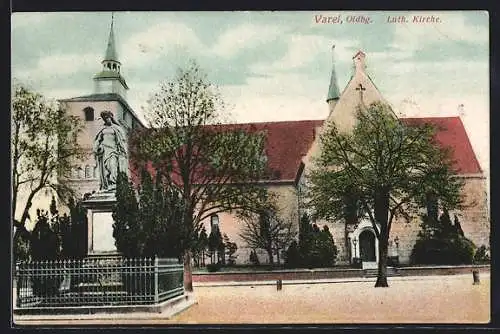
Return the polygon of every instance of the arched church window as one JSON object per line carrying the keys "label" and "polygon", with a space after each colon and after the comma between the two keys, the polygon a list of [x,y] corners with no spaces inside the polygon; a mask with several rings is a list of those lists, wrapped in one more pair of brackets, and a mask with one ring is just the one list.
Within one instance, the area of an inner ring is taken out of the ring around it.
{"label": "arched church window", "polygon": [[113,64],[113,70],[116,70],[117,68],[116,64]]}
{"label": "arched church window", "polygon": [[109,69],[111,69],[111,65],[109,62],[107,65],[108,70]]}
{"label": "arched church window", "polygon": [[86,165],[85,168],[85,178],[90,178],[92,177],[92,173],[91,168],[89,165]]}
{"label": "arched church window", "polygon": [[217,214],[214,214],[210,216],[211,222],[211,230],[218,229],[219,229],[219,218]]}
{"label": "arched church window", "polygon": [[83,109],[85,116],[85,121],[93,121],[94,119],[94,109],[91,107],[89,106]]}
{"label": "arched church window", "polygon": [[80,166],[77,168],[78,172],[78,178],[82,179],[84,176],[84,171],[82,167]]}

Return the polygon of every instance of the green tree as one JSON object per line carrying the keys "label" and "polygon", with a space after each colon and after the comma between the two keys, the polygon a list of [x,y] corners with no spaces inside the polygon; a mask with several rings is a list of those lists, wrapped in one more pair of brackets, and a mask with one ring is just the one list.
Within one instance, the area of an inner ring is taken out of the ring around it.
{"label": "green tree", "polygon": [[[82,130],[82,121],[77,117],[65,114],[56,104],[49,101],[40,94],[29,89],[20,83],[16,83],[13,88],[12,101],[11,140],[11,152],[12,174],[11,191],[12,195],[11,208],[15,228],[24,230],[25,226],[33,200],[42,190],[52,189],[63,199],[73,196],[73,190],[61,179],[69,173],[76,163],[84,157],[84,151],[79,145],[77,139],[79,134]],[[26,194],[26,199],[20,203],[22,193]]]}
{"label": "green tree", "polygon": [[210,254],[211,260],[211,264],[215,264],[219,263],[220,257],[220,251],[223,246],[223,239],[221,234],[219,228],[215,227],[213,228],[212,228],[208,238],[208,249]]}
{"label": "green tree", "polygon": [[223,237],[224,249],[226,253],[225,256],[227,256],[227,261],[224,262],[230,265],[234,265],[236,260],[236,256],[234,255],[236,252],[238,248],[236,243],[230,241],[229,237],[224,232]]}
{"label": "green tree", "polygon": [[159,228],[159,233],[157,233],[157,248],[161,250],[161,254],[166,257],[182,258],[184,247],[188,243],[185,238],[185,233],[183,221],[184,213],[184,203],[180,193],[177,189],[170,187],[162,182],[162,177],[158,173],[156,177],[157,183],[155,191],[159,194],[163,194],[156,199],[161,203],[162,210],[159,213],[156,226]]}
{"label": "green tree", "polygon": [[299,234],[298,251],[300,255],[300,264],[307,265],[309,255],[311,252],[313,246],[314,238],[313,230],[309,215],[305,212],[300,219],[299,228]]}
{"label": "green tree", "polygon": [[325,132],[321,137],[321,154],[315,161],[314,169],[308,177],[308,203],[314,211],[316,217],[345,222],[346,216],[346,197],[354,199],[357,216],[369,219],[379,241],[379,253],[378,274],[375,287],[387,287],[387,255],[389,235],[393,221],[399,217],[409,220],[420,208],[425,206],[429,194],[438,199],[442,205],[451,209],[460,207],[462,181],[454,174],[449,150],[440,148],[434,140],[435,130],[432,126],[406,126],[395,117],[389,105],[378,102],[357,109],[357,122],[352,131],[339,131],[335,124],[328,124]]}
{"label": "green tree", "polygon": [[65,257],[72,258],[82,258],[87,255],[88,247],[88,227],[87,210],[82,205],[82,200],[75,200],[71,197],[68,202],[70,226],[68,235],[63,242],[63,248],[62,250]]}
{"label": "green tree", "polygon": [[36,261],[55,260],[59,258],[60,252],[60,241],[57,234],[54,230],[50,223],[51,219],[48,211],[37,209],[37,220],[30,239],[31,243],[31,259]]}
{"label": "green tree", "polygon": [[[16,230],[14,249],[14,257],[16,261],[33,259],[34,260],[49,260],[71,258],[81,258],[87,255],[87,223],[86,210],[81,206],[81,202],[75,202],[74,198],[69,198],[68,202],[69,214],[65,213],[61,215],[57,207],[55,197],[52,198],[48,211],[37,209],[37,220],[34,228],[32,232],[21,229]],[[21,241],[17,240],[22,237]]]}
{"label": "green tree", "polygon": [[317,244],[319,256],[319,267],[331,267],[335,265],[335,263],[338,251],[336,246],[332,235],[329,230],[329,228],[325,225],[321,231],[317,235],[318,240]]}
{"label": "green tree", "polygon": [[208,235],[207,235],[205,227],[203,226],[199,234],[199,249],[201,253],[201,263],[204,267],[205,263],[205,260],[206,252],[208,245]]}
{"label": "green tree", "polygon": [[171,188],[166,188],[162,181],[161,176],[157,174],[154,181],[149,172],[143,171],[141,181],[137,194],[133,184],[129,182],[125,173],[120,173],[116,190],[117,204],[113,212],[113,217],[115,221],[113,236],[115,237],[117,249],[127,257],[169,257],[180,258],[182,254],[183,240],[182,221],[183,213],[182,200],[176,190]]}
{"label": "green tree", "polygon": [[151,163],[163,178],[166,185],[177,190],[181,196],[184,204],[183,227],[183,250],[185,270],[185,291],[192,291],[191,251],[199,232],[201,221],[213,214],[231,210],[252,210],[262,202],[266,195],[265,188],[253,181],[260,180],[265,171],[266,161],[264,155],[264,134],[252,134],[251,128],[237,130],[219,126],[223,116],[224,104],[217,90],[207,79],[195,63],[184,69],[180,69],[172,81],[161,84],[158,91],[151,96],[145,115],[152,128],[138,131],[131,136],[131,157],[140,166]]}
{"label": "green tree", "polygon": [[205,265],[205,261],[204,261],[208,244],[208,236],[206,232],[205,226],[202,226],[202,227],[198,235],[195,245],[193,249],[193,257],[195,264],[195,266],[199,267]]}
{"label": "green tree", "polygon": [[117,180],[116,194],[117,202],[112,214],[114,220],[113,227],[113,235],[118,252],[119,251],[126,257],[139,257],[141,254],[141,243],[142,229],[139,220],[139,208],[133,184],[128,179],[125,173],[119,173]]}

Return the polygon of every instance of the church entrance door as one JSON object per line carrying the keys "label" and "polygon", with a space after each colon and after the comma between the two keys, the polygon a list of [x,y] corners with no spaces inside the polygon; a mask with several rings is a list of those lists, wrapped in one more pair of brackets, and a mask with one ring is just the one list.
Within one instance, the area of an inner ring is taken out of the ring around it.
{"label": "church entrance door", "polygon": [[365,230],[359,235],[360,251],[360,256],[363,262],[376,262],[375,236],[373,232],[369,230]]}

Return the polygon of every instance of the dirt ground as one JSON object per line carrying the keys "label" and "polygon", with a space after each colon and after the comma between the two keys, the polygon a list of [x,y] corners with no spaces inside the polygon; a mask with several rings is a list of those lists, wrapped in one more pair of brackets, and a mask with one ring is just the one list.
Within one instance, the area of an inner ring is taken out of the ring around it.
{"label": "dirt ground", "polygon": [[336,283],[301,285],[285,285],[281,291],[277,291],[275,286],[195,287],[198,304],[183,312],[172,319],[169,323],[204,324],[255,323],[469,323],[487,323],[490,319],[490,277],[483,277],[480,285],[472,285],[472,275],[459,276],[443,276],[425,277],[402,280],[389,280],[390,288],[373,288],[374,282]]}
{"label": "dirt ground", "polygon": [[76,320],[61,320],[43,321],[38,324],[54,325],[105,324],[122,325],[133,324],[156,325],[189,324],[319,324],[418,323],[488,323],[490,319],[490,275],[481,275],[481,285],[472,285],[472,275],[454,275],[452,276],[438,276],[389,278],[389,288],[374,288],[374,280],[359,282],[345,282],[283,285],[283,290],[277,291],[275,285],[233,286],[195,286],[195,293],[197,304],[169,319],[162,319],[161,314],[157,314],[154,319],[140,319]]}

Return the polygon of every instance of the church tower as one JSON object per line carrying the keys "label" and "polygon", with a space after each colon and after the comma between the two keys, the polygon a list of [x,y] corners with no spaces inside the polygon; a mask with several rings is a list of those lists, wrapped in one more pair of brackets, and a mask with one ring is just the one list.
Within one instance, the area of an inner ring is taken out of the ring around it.
{"label": "church tower", "polygon": [[[66,113],[80,118],[83,123],[83,131],[79,134],[78,142],[88,155],[84,161],[78,162],[71,174],[66,177],[66,183],[81,195],[99,189],[98,175],[96,167],[96,163],[92,150],[94,140],[103,123],[100,114],[104,111],[110,111],[116,120],[127,134],[134,128],[143,128],[144,125],[127,101],[126,94],[128,87],[125,80],[121,74],[122,64],[119,60],[115,38],[114,25],[114,15],[112,15],[107,45],[104,56],[101,62],[101,71],[92,77],[94,86],[91,94],[68,98],[59,100],[61,107]],[[93,74],[89,73],[89,78]]]}
{"label": "church tower", "polygon": [[125,99],[128,88],[125,80],[121,74],[121,63],[118,58],[114,33],[114,17],[113,14],[111,24],[107,46],[104,58],[101,62],[102,66],[102,70],[94,76],[94,93],[97,94],[113,93],[118,94]]}
{"label": "church tower", "polygon": [[330,79],[330,83],[328,91],[328,93],[326,101],[327,102],[329,106],[330,114],[332,113],[334,108],[338,101],[340,96],[340,94],[338,86],[337,78],[335,66],[335,45],[333,45],[332,48],[332,70]]}

